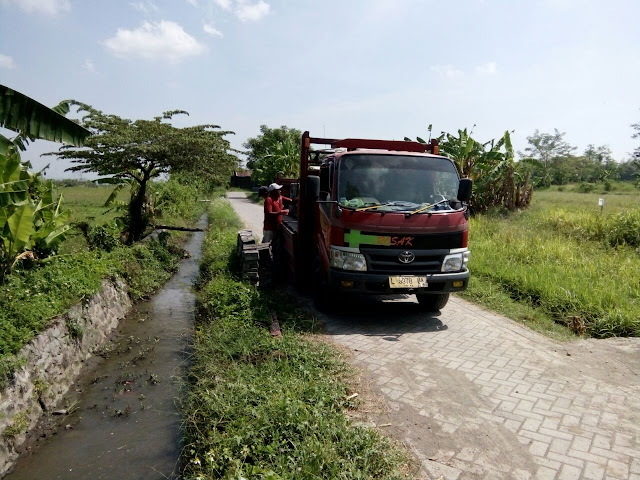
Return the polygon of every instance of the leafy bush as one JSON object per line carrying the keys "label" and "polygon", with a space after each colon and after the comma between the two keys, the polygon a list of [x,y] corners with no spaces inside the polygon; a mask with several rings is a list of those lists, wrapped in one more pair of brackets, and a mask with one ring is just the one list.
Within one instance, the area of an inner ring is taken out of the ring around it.
{"label": "leafy bush", "polygon": [[578,185],[578,186],[576,190],[581,193],[589,193],[595,190],[596,186],[596,185],[592,183],[583,182]]}
{"label": "leafy bush", "polygon": [[248,139],[243,145],[248,151],[247,167],[253,169],[252,178],[256,183],[266,185],[272,183],[278,177],[297,177],[299,172],[300,154],[301,131],[284,126],[277,128],[270,128],[265,125],[260,125],[260,135]]}
{"label": "leafy bush", "polygon": [[88,226],[86,237],[87,243],[92,250],[102,250],[109,252],[122,245],[121,236],[121,229],[116,221],[112,221],[102,225],[92,226]]}
{"label": "leafy bush", "polygon": [[208,188],[202,181],[193,175],[182,174],[180,175],[172,175],[167,181],[161,182],[154,182],[151,186],[153,201],[153,216],[159,218],[188,221],[197,218],[201,213],[202,209],[194,208],[194,205],[208,193]]}

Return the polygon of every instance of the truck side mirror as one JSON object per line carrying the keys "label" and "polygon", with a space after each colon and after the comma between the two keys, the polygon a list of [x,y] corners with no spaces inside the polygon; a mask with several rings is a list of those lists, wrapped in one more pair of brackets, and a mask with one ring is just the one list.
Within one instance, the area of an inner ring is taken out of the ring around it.
{"label": "truck side mirror", "polygon": [[470,198],[471,198],[472,188],[473,181],[468,178],[464,178],[459,180],[459,186],[457,195],[457,199],[461,202],[469,202]]}

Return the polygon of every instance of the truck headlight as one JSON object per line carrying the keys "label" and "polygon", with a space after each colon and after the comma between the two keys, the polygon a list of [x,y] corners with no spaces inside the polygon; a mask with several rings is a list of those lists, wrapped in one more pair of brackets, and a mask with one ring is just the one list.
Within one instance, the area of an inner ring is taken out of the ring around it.
{"label": "truck headlight", "polygon": [[367,264],[364,255],[357,253],[343,251],[332,247],[331,250],[331,266],[339,269],[355,271],[367,271]]}
{"label": "truck headlight", "polygon": [[463,268],[466,268],[469,261],[470,256],[470,252],[468,250],[463,252],[452,254],[445,256],[442,266],[441,271],[444,272],[455,272],[463,270]]}

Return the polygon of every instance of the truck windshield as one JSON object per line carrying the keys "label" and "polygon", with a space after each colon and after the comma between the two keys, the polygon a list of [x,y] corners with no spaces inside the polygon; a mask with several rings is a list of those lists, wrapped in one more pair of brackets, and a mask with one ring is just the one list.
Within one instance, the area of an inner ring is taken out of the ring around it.
{"label": "truck windshield", "polygon": [[[404,155],[364,154],[344,155],[339,164],[338,189],[338,201],[343,206],[355,208],[380,205],[379,210],[398,211],[412,209],[418,206],[456,198],[459,180],[456,168],[449,160],[442,158]],[[433,208],[440,209],[450,209],[447,201]]]}

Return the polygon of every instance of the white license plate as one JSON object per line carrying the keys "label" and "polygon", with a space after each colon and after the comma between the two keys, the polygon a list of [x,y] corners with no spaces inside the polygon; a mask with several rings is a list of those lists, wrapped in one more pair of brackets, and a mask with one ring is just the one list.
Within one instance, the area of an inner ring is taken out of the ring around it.
{"label": "white license plate", "polygon": [[389,276],[389,284],[390,288],[426,288],[428,285],[426,276]]}

